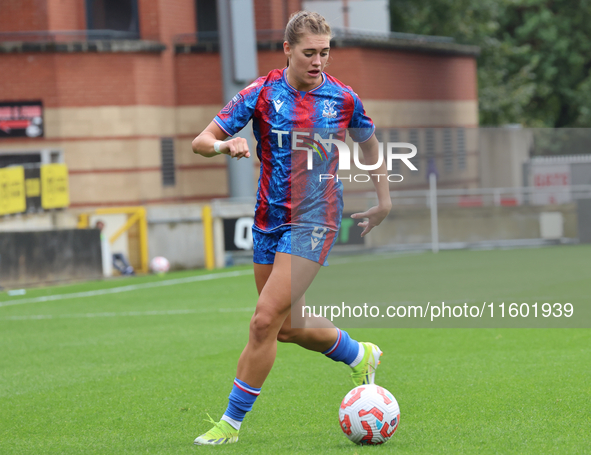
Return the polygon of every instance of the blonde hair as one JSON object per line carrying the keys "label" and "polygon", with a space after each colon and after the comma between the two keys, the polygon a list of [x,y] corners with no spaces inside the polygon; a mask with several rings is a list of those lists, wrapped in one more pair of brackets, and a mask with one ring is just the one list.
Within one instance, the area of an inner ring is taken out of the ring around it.
{"label": "blonde hair", "polygon": [[307,33],[318,35],[329,35],[332,39],[332,32],[330,27],[325,18],[321,15],[319,13],[306,11],[299,11],[291,15],[285,30],[284,40],[292,47],[299,43],[304,35]]}

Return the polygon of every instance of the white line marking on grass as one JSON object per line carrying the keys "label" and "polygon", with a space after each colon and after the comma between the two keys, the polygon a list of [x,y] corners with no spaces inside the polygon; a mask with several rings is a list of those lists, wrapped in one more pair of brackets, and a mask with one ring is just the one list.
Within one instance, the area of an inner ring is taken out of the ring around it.
{"label": "white line marking on grass", "polygon": [[153,288],[203,281],[205,281],[253,274],[253,270],[240,271],[203,275],[189,277],[156,282],[145,283],[134,285],[122,286],[113,288],[67,294],[63,294],[24,299],[12,300],[0,302],[0,307],[30,303],[35,303],[76,298],[89,297],[133,291],[142,289]]}
{"label": "white line marking on grass", "polygon": [[244,308],[194,309],[178,310],[164,310],[117,312],[91,313],[68,314],[54,315],[39,315],[13,316],[2,318],[0,320],[36,320],[55,319],[86,318],[122,317],[135,316],[150,316],[173,315],[180,315],[200,313],[227,313],[252,312],[256,309],[253,307],[246,307]]}

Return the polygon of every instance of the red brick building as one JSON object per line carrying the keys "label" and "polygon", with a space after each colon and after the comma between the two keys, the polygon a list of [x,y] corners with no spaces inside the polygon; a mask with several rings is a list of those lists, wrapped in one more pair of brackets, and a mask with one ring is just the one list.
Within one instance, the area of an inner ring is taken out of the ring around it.
{"label": "red brick building", "polygon": [[[42,103],[43,135],[15,136],[0,130],[0,166],[26,160],[64,161],[69,167],[71,208],[87,207],[196,202],[227,195],[225,159],[206,160],[191,153],[190,142],[211,120],[222,106],[220,56],[210,34],[216,27],[214,1],[199,0],[0,0],[0,108],[25,102]],[[417,37],[395,36],[339,35],[333,41],[328,72],[354,88],[378,127],[390,129],[388,139],[419,142],[419,159],[430,154],[441,158],[443,185],[477,186],[478,165],[469,158],[476,155],[476,140],[467,133],[478,121],[475,47]],[[300,8],[300,0],[254,0],[258,45],[258,67],[261,75],[285,64],[281,33],[290,14]],[[405,175],[405,188],[425,185],[425,176]]]}

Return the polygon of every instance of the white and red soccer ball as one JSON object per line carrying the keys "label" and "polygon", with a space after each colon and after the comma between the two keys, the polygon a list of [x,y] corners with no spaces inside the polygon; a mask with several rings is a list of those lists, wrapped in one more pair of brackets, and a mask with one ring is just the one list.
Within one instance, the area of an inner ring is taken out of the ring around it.
{"label": "white and red soccer ball", "polygon": [[375,384],[357,386],[347,394],[342,401],[339,411],[339,419],[342,430],[353,443],[364,445],[375,445],[382,444],[390,439],[398,427],[400,420],[400,411],[398,403],[392,394],[386,389]]}
{"label": "white and red soccer ball", "polygon": [[151,269],[153,273],[162,274],[168,272],[170,268],[170,264],[168,260],[164,257],[158,256],[159,257],[154,257],[150,262],[150,269]]}

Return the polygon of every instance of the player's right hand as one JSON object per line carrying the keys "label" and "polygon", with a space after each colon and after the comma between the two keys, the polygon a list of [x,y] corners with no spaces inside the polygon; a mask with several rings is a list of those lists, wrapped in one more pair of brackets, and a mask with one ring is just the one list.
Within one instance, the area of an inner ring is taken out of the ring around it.
{"label": "player's right hand", "polygon": [[244,157],[249,159],[250,155],[247,139],[240,137],[238,137],[224,142],[220,146],[220,152],[228,155],[232,158],[239,159]]}

